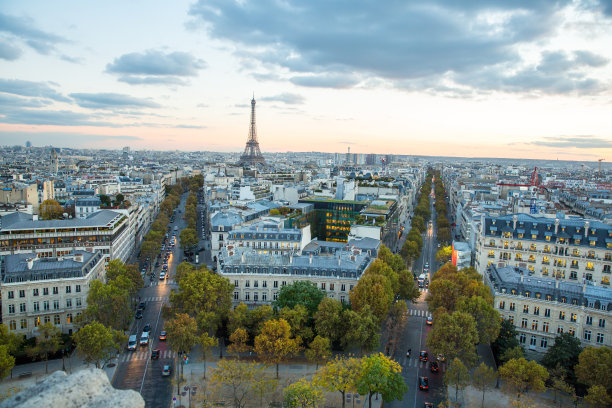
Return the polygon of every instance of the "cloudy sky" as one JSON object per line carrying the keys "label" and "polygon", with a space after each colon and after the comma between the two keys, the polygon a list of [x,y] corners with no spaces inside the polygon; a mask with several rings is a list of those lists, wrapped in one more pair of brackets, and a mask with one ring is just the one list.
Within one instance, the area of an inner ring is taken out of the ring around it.
{"label": "cloudy sky", "polygon": [[602,157],[612,161],[612,0],[432,0],[428,1],[360,0],[286,0],[60,1],[6,1],[0,7],[0,144],[23,144],[113,148],[242,151],[247,138],[251,96],[256,97],[258,133],[262,151],[313,151],[379,153],[489,157],[508,157],[592,160]]}

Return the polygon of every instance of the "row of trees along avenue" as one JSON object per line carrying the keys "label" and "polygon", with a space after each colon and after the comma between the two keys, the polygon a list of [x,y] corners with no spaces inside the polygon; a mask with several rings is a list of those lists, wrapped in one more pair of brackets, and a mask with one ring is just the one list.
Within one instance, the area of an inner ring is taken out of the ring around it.
{"label": "row of trees along avenue", "polygon": [[420,189],[418,203],[414,211],[414,216],[411,221],[411,228],[408,233],[406,239],[400,251],[401,256],[407,265],[409,265],[415,260],[419,258],[423,247],[423,240],[422,235],[426,229],[426,223],[430,220],[431,216],[429,201],[429,193],[431,189],[432,178],[431,174],[427,174],[426,180]]}

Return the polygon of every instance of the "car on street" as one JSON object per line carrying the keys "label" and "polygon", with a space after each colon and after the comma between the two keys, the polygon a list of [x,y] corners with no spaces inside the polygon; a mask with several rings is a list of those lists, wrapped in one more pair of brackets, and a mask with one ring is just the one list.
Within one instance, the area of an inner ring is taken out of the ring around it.
{"label": "car on street", "polygon": [[170,376],[171,374],[171,369],[170,365],[164,365],[162,371],[161,376]]}
{"label": "car on street", "polygon": [[167,338],[167,332],[165,331],[161,331],[159,336],[159,340],[161,341],[165,341]]}
{"label": "car on street", "polygon": [[419,361],[428,361],[428,352],[424,350],[423,349],[420,353],[419,357]]}
{"label": "car on street", "polygon": [[153,349],[151,353],[151,359],[159,359],[160,355],[160,350],[158,349]]}
{"label": "car on street", "polygon": [[426,324],[430,326],[433,324],[433,318],[430,316],[429,316],[426,321]]}
{"label": "car on street", "polygon": [[430,362],[430,369],[432,373],[438,373],[439,371],[439,365],[437,361],[434,361]]}
{"label": "car on street", "polygon": [[146,302],[142,301],[144,302],[140,302],[138,308],[139,309],[144,310],[146,306]]}
{"label": "car on street", "polygon": [[442,354],[441,353],[437,355],[437,360],[441,362],[444,362],[446,359],[446,357]]}
{"label": "car on street", "polygon": [[141,309],[138,309],[135,315],[136,320],[137,319],[142,319],[143,317],[143,313]]}
{"label": "car on street", "polygon": [[166,275],[164,271],[163,270],[160,274],[159,278],[160,280],[164,280],[165,279],[165,275]]}
{"label": "car on street", "polygon": [[151,325],[152,324],[149,323],[145,324],[145,325],[143,329],[144,332],[150,332],[151,330]]}
{"label": "car on street", "polygon": [[429,387],[428,384],[428,377],[419,377],[419,389],[425,391],[427,391]]}
{"label": "car on street", "polygon": [[424,404],[424,408],[434,408],[434,404],[430,402],[425,402]]}
{"label": "car on street", "polygon": [[137,336],[135,335],[130,335],[128,341],[127,349],[131,351],[132,351],[136,350],[137,342]]}
{"label": "car on street", "polygon": [[143,331],[143,332],[141,335],[140,341],[139,342],[140,346],[147,346],[149,343],[149,332],[147,332]]}

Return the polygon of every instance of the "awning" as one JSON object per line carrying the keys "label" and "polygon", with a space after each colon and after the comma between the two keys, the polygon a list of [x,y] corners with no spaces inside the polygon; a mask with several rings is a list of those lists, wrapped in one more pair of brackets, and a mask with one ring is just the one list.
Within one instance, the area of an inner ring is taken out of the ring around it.
{"label": "awning", "polygon": [[534,229],[535,230],[531,230],[531,234],[534,235],[538,235],[539,233],[539,231]]}
{"label": "awning", "polygon": [[[597,237],[591,236],[590,238],[589,236],[589,241],[597,241]],[[610,239],[606,239],[606,242],[612,242],[612,240]]]}
{"label": "awning", "polygon": [[517,229],[517,233],[519,233],[524,234],[525,232],[525,230],[523,229]]}
{"label": "awning", "polygon": [[550,231],[545,231],[545,236],[551,236],[554,234]]}
{"label": "awning", "polygon": [[573,239],[578,240],[582,239],[582,235],[578,234],[574,234],[573,237]]}
{"label": "awning", "polygon": [[490,229],[492,231],[497,231],[497,227],[493,226],[491,226]]}

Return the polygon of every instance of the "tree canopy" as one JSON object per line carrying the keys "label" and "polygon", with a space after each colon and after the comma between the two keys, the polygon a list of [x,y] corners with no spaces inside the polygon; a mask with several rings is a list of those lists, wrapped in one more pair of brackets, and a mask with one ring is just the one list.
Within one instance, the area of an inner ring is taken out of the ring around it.
{"label": "tree canopy", "polygon": [[396,362],[383,355],[382,353],[375,353],[361,358],[361,365],[360,374],[356,384],[357,391],[361,394],[368,394],[369,407],[371,407],[371,399],[374,394],[380,394],[385,402],[389,402],[397,399],[401,400],[407,389],[405,382],[401,374],[401,366]]}
{"label": "tree canopy", "polygon": [[308,281],[296,281],[289,285],[283,286],[279,292],[277,301],[274,302],[274,307],[280,309],[284,307],[294,308],[298,304],[305,306],[311,316],[316,312],[319,304],[325,296],[325,292],[317,288],[315,283]]}
{"label": "tree canopy", "polygon": [[94,363],[97,368],[103,368],[106,363],[121,351],[122,345],[126,340],[126,336],[122,332],[106,327],[98,321],[87,324],[72,335],[77,348],[77,353],[82,356],[84,360],[87,364]]}

